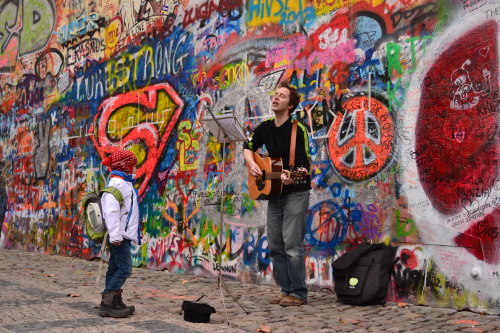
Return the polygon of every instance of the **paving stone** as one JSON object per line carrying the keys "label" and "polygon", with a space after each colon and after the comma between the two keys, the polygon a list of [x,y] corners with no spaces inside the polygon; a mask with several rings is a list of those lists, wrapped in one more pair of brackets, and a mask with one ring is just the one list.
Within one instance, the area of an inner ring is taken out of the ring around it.
{"label": "paving stone", "polygon": [[273,331],[271,332],[276,333],[289,333],[288,328],[282,327],[278,327],[280,328],[273,329]]}
{"label": "paving stone", "polygon": [[46,331],[47,329],[58,328],[70,328],[81,327],[98,326],[111,325],[112,322],[103,318],[82,318],[80,319],[65,320],[45,321],[35,321],[30,323],[26,323],[11,325],[6,325],[5,327],[10,330],[17,332],[36,331]]}
{"label": "paving stone", "polygon": [[391,327],[385,328],[385,331],[388,332],[407,332],[407,328],[405,328],[401,326],[395,326]]}
{"label": "paving stone", "polygon": [[443,326],[440,326],[439,328],[446,331],[453,332],[457,332],[462,330],[466,328],[467,327],[456,325],[447,325]]}
{"label": "paving stone", "polygon": [[[358,329],[358,327],[354,325],[343,325],[341,326],[337,326],[335,329],[336,332],[351,332],[356,329]],[[363,328],[363,331],[366,332],[366,329]]]}
{"label": "paving stone", "polygon": [[372,320],[368,321],[353,321],[354,324],[358,326],[363,327],[380,326],[381,324],[377,321]]}
{"label": "paving stone", "polygon": [[417,329],[417,327],[411,330],[412,333],[426,333],[430,332],[429,328],[425,327],[418,327]]}
{"label": "paving stone", "polygon": [[129,325],[139,329],[143,329],[148,331],[152,333],[161,333],[165,332],[174,333],[197,333],[202,332],[197,330],[191,330],[174,324],[168,323],[163,322],[158,320],[150,320],[148,321],[142,321],[131,323]]}
{"label": "paving stone", "polygon": [[469,316],[466,318],[461,318],[456,320],[460,321],[464,321],[465,320],[473,322],[477,322],[481,324],[497,324],[497,326],[500,326],[500,316],[486,315],[479,315],[475,314],[471,316],[472,313],[469,313]]}

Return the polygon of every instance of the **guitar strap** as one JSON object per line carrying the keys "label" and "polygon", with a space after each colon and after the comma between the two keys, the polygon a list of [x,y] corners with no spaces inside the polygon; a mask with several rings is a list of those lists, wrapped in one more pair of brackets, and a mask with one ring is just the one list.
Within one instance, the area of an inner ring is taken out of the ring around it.
{"label": "guitar strap", "polygon": [[296,120],[292,120],[292,129],[291,133],[290,150],[290,154],[289,165],[290,171],[293,169],[295,160],[296,137],[297,131],[297,122]]}

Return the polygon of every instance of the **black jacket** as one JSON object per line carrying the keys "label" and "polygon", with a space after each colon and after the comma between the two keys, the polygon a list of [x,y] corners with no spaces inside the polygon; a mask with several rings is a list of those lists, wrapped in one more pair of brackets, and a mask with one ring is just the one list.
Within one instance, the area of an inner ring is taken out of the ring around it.
{"label": "black jacket", "polygon": [[[255,128],[250,140],[244,143],[244,148],[255,152],[264,145],[267,151],[266,155],[276,158],[278,157],[282,159],[284,169],[290,170],[289,162],[290,152],[290,147],[292,124],[292,118],[289,118],[285,123],[278,127],[275,126],[274,118],[264,121]],[[297,129],[295,159],[294,171],[296,168],[303,167],[310,171],[310,162],[308,136],[307,132],[304,126],[299,121]],[[282,194],[293,192],[303,191],[311,189],[310,176],[305,178],[305,183],[298,184],[286,185],[283,188]]]}

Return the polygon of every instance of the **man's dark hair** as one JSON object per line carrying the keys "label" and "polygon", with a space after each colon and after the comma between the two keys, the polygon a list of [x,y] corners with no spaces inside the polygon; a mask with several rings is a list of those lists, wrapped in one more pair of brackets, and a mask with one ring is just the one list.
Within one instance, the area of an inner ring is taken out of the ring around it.
{"label": "man's dark hair", "polygon": [[279,84],[277,88],[285,88],[289,90],[290,92],[290,103],[293,107],[289,110],[289,114],[291,114],[296,108],[299,105],[300,101],[300,96],[296,88],[290,85],[289,81],[284,81]]}

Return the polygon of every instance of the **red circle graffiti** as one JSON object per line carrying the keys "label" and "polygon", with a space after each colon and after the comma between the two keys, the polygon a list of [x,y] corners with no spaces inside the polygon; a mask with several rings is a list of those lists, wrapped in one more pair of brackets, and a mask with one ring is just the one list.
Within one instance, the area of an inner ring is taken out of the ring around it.
{"label": "red circle graffiti", "polygon": [[456,214],[464,210],[472,212],[480,206],[478,198],[490,196],[492,187],[497,183],[500,148],[498,137],[498,123],[500,112],[498,101],[499,87],[498,45],[497,41],[498,31],[497,23],[492,20],[465,33],[446,48],[435,60],[422,81],[422,86],[418,117],[415,130],[416,136],[415,153],[420,183],[435,208],[441,213],[448,215]]}

